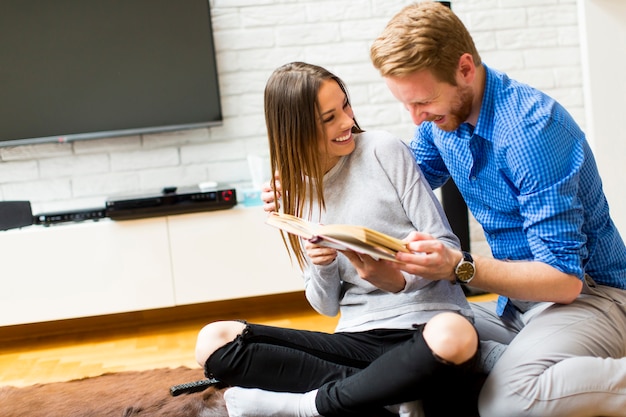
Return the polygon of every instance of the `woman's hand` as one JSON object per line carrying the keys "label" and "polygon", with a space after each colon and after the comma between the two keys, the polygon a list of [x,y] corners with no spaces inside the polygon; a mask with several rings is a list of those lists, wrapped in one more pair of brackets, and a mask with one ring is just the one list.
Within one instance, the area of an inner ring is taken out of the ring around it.
{"label": "woman's hand", "polygon": [[[261,199],[264,203],[263,207],[264,211],[269,213],[276,211],[280,208],[280,201],[275,201],[275,197],[274,190],[270,181],[267,181],[262,185],[261,190]],[[276,193],[279,199],[281,198],[281,193],[282,191],[280,183],[280,179],[277,171],[275,177]]]}
{"label": "woman's hand", "polygon": [[335,249],[315,244],[307,240],[304,247],[307,254],[311,261],[315,265],[322,266],[327,265],[333,262],[336,258],[339,252]]}
{"label": "woman's hand", "polygon": [[381,290],[395,293],[404,289],[406,285],[406,281],[401,271],[391,265],[393,263],[382,260],[376,260],[367,255],[357,253],[353,251],[347,250],[342,252],[350,261],[353,265],[361,278],[367,281]]}

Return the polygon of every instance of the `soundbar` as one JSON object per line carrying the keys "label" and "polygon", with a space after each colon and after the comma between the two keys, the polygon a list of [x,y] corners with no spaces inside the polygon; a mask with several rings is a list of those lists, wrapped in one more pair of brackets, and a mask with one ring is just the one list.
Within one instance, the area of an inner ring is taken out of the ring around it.
{"label": "soundbar", "polygon": [[136,196],[120,196],[107,199],[105,208],[106,216],[114,220],[125,220],[206,211],[227,209],[233,207],[237,204],[236,190],[232,188],[205,190],[195,187],[178,188],[174,187],[166,187],[159,193]]}

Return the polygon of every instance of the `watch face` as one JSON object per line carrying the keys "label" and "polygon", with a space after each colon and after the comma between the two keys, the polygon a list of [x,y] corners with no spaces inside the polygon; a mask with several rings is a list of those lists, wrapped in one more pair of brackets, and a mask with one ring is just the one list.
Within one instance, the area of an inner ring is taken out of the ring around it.
{"label": "watch face", "polygon": [[470,280],[474,277],[475,269],[472,263],[466,262],[462,262],[458,267],[456,271],[456,274],[459,280],[465,282]]}

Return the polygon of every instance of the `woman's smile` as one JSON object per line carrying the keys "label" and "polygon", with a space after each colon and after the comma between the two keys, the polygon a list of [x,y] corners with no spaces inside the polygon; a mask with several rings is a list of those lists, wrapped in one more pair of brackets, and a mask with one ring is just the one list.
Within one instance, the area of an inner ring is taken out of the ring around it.
{"label": "woman's smile", "polygon": [[352,140],[353,135],[351,131],[348,132],[348,133],[342,136],[336,138],[332,140],[332,142],[339,143],[343,143],[349,141],[351,138]]}

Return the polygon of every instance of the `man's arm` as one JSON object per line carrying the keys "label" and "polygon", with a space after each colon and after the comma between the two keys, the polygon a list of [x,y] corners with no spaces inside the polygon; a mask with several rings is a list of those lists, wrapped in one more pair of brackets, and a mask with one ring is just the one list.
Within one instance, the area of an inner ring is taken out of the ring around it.
{"label": "man's arm", "polygon": [[[582,281],[574,275],[566,274],[547,264],[535,261],[504,261],[485,257],[475,256],[474,261],[476,268],[476,273],[470,284],[475,287],[512,298],[529,301],[544,301],[567,304],[575,300],[582,288]],[[406,264],[397,264],[401,270],[433,280],[443,280],[456,281],[454,270],[462,257],[462,253],[458,250],[450,248],[425,233],[414,232],[407,237],[408,247],[412,253],[398,253],[397,258]]]}

